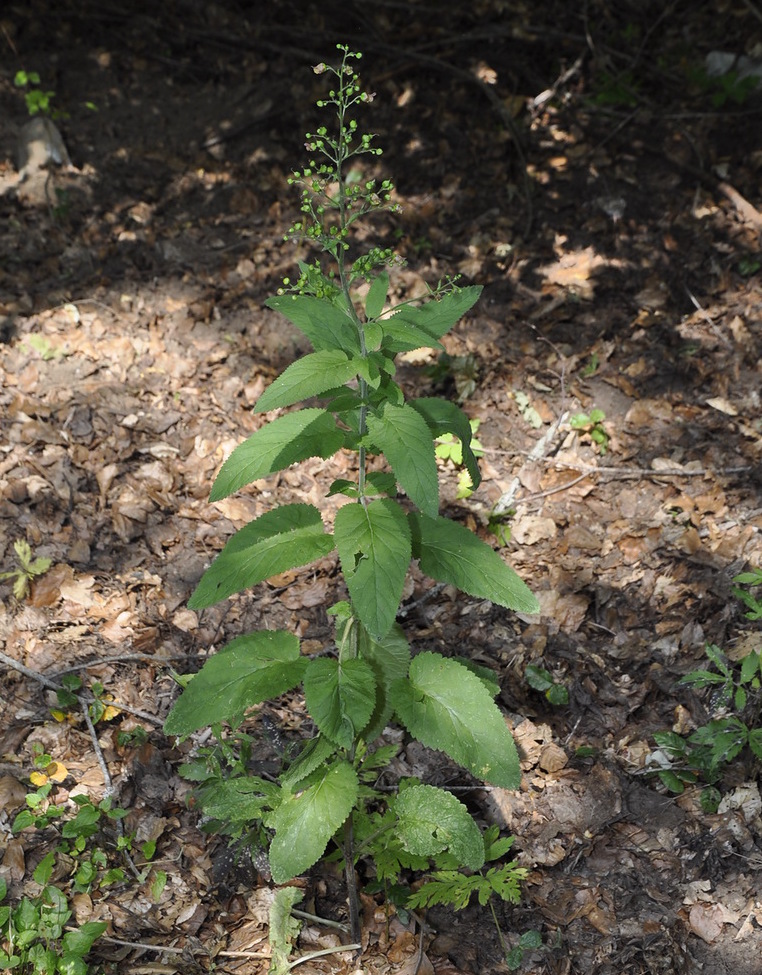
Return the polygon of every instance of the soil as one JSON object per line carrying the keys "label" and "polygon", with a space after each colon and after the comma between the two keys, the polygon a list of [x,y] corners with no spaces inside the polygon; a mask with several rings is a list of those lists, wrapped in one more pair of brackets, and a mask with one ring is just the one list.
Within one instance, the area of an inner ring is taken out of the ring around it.
{"label": "soil", "polygon": [[[436,370],[434,353],[407,357],[399,369],[406,391],[457,396],[479,426],[484,482],[471,498],[457,498],[457,469],[442,462],[443,509],[499,549],[541,600],[542,616],[525,619],[411,575],[402,618],[415,648],[464,654],[495,670],[523,760],[520,791],[469,788],[474,814],[515,834],[518,860],[530,869],[519,907],[495,906],[509,947],[526,931],[540,931],[545,949],[524,953],[522,972],[597,974],[762,972],[762,833],[758,763],[743,751],[720,779],[721,811],[703,810],[700,783],[675,796],[653,775],[657,730],[692,731],[714,714],[712,699],[676,682],[705,663],[707,642],[738,658],[762,642],[732,591],[734,575],[762,562],[760,196],[762,96],[702,70],[715,50],[754,57],[762,40],[762,18],[755,4],[731,0],[712,3],[439,3],[219,4],[186,0],[165,7],[9,0],[0,14],[0,570],[13,569],[17,538],[53,565],[20,601],[0,587],[0,630],[8,663],[0,689],[3,874],[14,898],[34,888],[30,874],[47,848],[31,830],[12,837],[10,824],[38,746],[69,772],[56,794],[103,796],[107,785],[84,722],[51,720],[53,697],[34,675],[57,681],[67,671],[101,683],[120,713],[98,724],[99,743],[130,830],[155,842],[167,883],[157,901],[147,880],[77,896],[77,918],[110,922],[96,953],[104,972],[265,972],[268,966],[266,870],[231,860],[221,842],[204,835],[178,768],[193,746],[165,739],[160,727],[177,694],[171,671],[191,672],[233,636],[261,626],[296,630],[308,651],[331,643],[327,607],[343,595],[331,558],[198,614],[185,605],[204,569],[232,532],[277,501],[321,500],[338,469],[309,461],[216,504],[207,502],[212,479],[230,450],[259,425],[251,407],[272,377],[306,349],[299,334],[263,305],[310,249],[283,240],[300,202],[287,176],[304,162],[304,132],[316,127],[323,80],[309,69],[345,41],[364,53],[363,80],[377,95],[366,118],[385,152],[370,169],[394,180],[402,214],[377,220],[372,242],[395,248],[408,264],[394,275],[394,298],[412,297],[451,273],[485,287],[479,303],[445,340],[451,366]],[[364,950],[304,962],[300,972],[500,973],[508,970],[489,909],[431,910],[422,929],[385,915],[380,899],[364,895]],[[71,163],[16,171],[17,140],[28,118],[18,71],[38,71]],[[266,752],[274,734],[298,737],[304,720],[298,699],[253,717],[247,728]],[[327,868],[304,880],[315,914],[346,918],[340,879]],[[403,741],[399,770],[437,782],[464,781],[439,757]],[[529,664],[544,669],[569,692],[568,704],[554,706],[524,678]],[[308,922],[296,953],[338,944],[336,931]],[[508,512],[502,538],[488,529],[494,511]],[[141,746],[118,735],[139,726],[149,733]],[[574,417],[603,411],[598,427]]]}

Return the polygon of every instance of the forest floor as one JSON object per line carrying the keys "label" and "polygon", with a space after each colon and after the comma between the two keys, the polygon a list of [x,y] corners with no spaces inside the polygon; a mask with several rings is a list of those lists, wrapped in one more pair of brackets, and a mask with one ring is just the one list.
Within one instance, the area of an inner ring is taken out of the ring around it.
{"label": "forest floor", "polygon": [[[100,684],[116,709],[96,725],[100,750],[136,843],[156,840],[155,868],[146,879],[77,893],[76,917],[110,924],[95,952],[103,971],[265,973],[267,966],[267,875],[226,855],[225,844],[202,833],[179,767],[194,745],[166,739],[160,727],[178,692],[171,671],[192,672],[229,639],[258,626],[296,630],[308,651],[331,643],[327,607],[343,596],[334,561],[325,560],[197,614],[185,606],[196,581],[232,532],[279,500],[318,503],[335,475],[328,462],[306,462],[217,504],[207,498],[222,459],[262,422],[250,409],[268,381],[305,349],[298,333],[262,304],[310,251],[283,239],[299,208],[287,175],[304,162],[303,134],[317,125],[321,82],[309,65],[331,58],[338,40],[364,52],[364,83],[378,94],[364,120],[386,152],[373,166],[394,181],[402,211],[371,228],[408,263],[393,276],[394,298],[412,297],[450,273],[485,287],[480,302],[445,340],[452,361],[438,370],[434,353],[407,357],[399,369],[405,391],[459,396],[484,446],[482,487],[470,498],[457,498],[458,470],[442,460],[443,509],[490,541],[538,596],[543,614],[525,619],[412,575],[402,607],[413,648],[465,653],[494,670],[522,757],[521,790],[473,789],[468,798],[476,815],[516,836],[517,857],[530,870],[518,907],[495,906],[508,945],[530,930],[541,932],[544,949],[525,953],[522,972],[596,975],[670,973],[755,975],[762,970],[762,826],[758,762],[745,750],[722,772],[719,811],[704,811],[700,782],[675,796],[659,781],[654,731],[690,732],[713,717],[713,701],[677,681],[706,662],[706,643],[737,659],[762,642],[731,590],[734,575],[762,563],[762,329],[760,96],[731,76],[712,80],[702,68],[713,50],[750,55],[762,42],[762,18],[752,2],[720,2],[724,37],[717,39],[714,5],[514,3],[301,4],[181,3],[160,7],[10,1],[0,15],[0,571],[13,570],[18,538],[53,564],[22,600],[0,584],[0,634],[6,658],[53,682],[70,673]],[[50,847],[50,833],[10,831],[41,749],[61,765],[58,802],[83,791],[98,802],[108,787],[85,721],[52,719],[52,691],[16,666],[4,665],[0,692],[0,867],[12,900],[35,889],[31,871]],[[429,912],[419,958],[419,932],[365,895],[364,951],[302,963],[302,973],[498,973],[508,971],[489,909]],[[13,157],[27,108],[13,76],[37,70],[53,101],[72,165],[19,177]],[[246,723],[251,735],[299,737],[304,715],[291,698]],[[337,876],[316,869],[305,887],[313,911],[341,920],[345,909]],[[458,784],[457,770],[404,741],[399,768],[430,781]],[[554,706],[525,679],[532,664],[568,691],[568,704]],[[336,931],[308,923],[296,954],[339,943]],[[497,535],[488,527],[496,505],[509,513]],[[597,426],[573,419],[595,409],[605,415]]]}

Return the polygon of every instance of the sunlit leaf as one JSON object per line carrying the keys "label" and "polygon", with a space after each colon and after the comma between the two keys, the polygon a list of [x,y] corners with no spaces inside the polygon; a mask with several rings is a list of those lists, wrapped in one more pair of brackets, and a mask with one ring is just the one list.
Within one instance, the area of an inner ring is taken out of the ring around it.
{"label": "sunlit leaf", "polygon": [[517,788],[520,780],[519,759],[513,739],[502,714],[482,681],[459,663],[430,652],[422,652],[412,659],[408,679],[398,680],[391,686],[390,699],[398,717],[412,735],[429,747],[443,751],[482,780],[508,788]]}
{"label": "sunlit leaf", "polygon": [[414,512],[409,515],[413,545],[413,556],[419,559],[421,570],[434,579],[451,584],[471,595],[488,599],[497,604],[525,614],[537,614],[540,608],[538,601],[525,584],[494,550],[461,524],[442,517],[432,518],[423,513]]}
{"label": "sunlit leaf", "polygon": [[357,614],[374,637],[380,638],[389,630],[395,618],[410,560],[410,535],[405,515],[397,503],[389,499],[378,499],[364,506],[356,503],[344,505],[337,513],[335,520],[335,539],[345,579]]}
{"label": "sunlit leaf", "polygon": [[262,701],[279,696],[297,685],[301,681],[307,661],[300,655],[298,638],[294,635],[284,631],[259,631],[235,639],[221,651],[210,658],[177,700],[165,723],[165,734],[188,735],[200,728],[225,721],[237,727],[247,710]]}
{"label": "sunlit leaf", "polygon": [[443,851],[447,851],[456,857],[460,864],[472,870],[478,870],[485,862],[484,843],[479,829],[467,808],[452,793],[427,785],[416,785],[405,789],[395,798],[393,807],[398,819],[396,828],[404,846],[412,854],[432,857]]}
{"label": "sunlit leaf", "polygon": [[344,351],[331,349],[311,353],[298,360],[288,367],[270,384],[257,401],[254,408],[257,413],[292,405],[303,400],[323,393],[354,378],[358,371],[357,363],[354,358],[349,358]]}
{"label": "sunlit leaf", "polygon": [[337,427],[333,415],[324,410],[311,408],[301,410],[275,419],[257,431],[237,447],[227,459],[215,480],[210,497],[211,502],[223,499],[251,482],[313,456],[328,458],[340,448],[345,436]]}
{"label": "sunlit leaf", "polygon": [[222,551],[202,577],[188,603],[189,608],[198,609],[209,606],[286,570],[306,564],[329,553],[334,547],[333,537],[325,533],[320,512],[313,506],[305,504],[292,504],[273,509],[245,526],[229,539]]}

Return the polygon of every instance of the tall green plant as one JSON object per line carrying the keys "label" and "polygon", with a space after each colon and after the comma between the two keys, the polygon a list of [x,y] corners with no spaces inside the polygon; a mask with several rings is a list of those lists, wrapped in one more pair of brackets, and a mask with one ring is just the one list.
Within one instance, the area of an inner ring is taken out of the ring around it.
{"label": "tall green plant", "polygon": [[337,551],[350,599],[331,608],[336,630],[335,653],[307,658],[293,633],[271,629],[237,637],[209,660],[181,694],[164,725],[168,734],[185,736],[205,726],[239,725],[250,708],[302,685],[306,707],[318,731],[275,782],[240,773],[207,791],[207,816],[259,825],[270,841],[269,858],[273,880],[282,884],[316,864],[333,840],[344,854],[354,932],[359,926],[354,876],[355,858],[382,849],[367,839],[372,809],[385,808],[378,832],[394,839],[399,855],[420,865],[448,850],[462,866],[477,872],[485,862],[485,845],[467,808],[449,792],[412,782],[389,799],[367,786],[380,757],[388,764],[391,754],[370,749],[392,720],[401,723],[419,742],[444,752],[481,780],[512,789],[519,785],[519,760],[507,723],[494,701],[498,688],[490,673],[462,659],[426,652],[413,656],[396,617],[411,559],[430,577],[524,614],[538,612],[537,600],[499,554],[464,527],[440,515],[435,441],[448,432],[461,440],[463,461],[475,488],[480,480],[468,417],[453,403],[435,398],[407,399],[394,377],[396,354],[426,346],[442,350],[441,338],[477,301],[481,288],[442,284],[421,303],[405,302],[388,308],[390,250],[374,248],[350,261],[353,225],[367,214],[391,207],[392,183],[360,175],[356,157],[381,155],[371,135],[359,134],[352,110],[373,98],[361,86],[353,63],[362,56],[341,45],[341,64],[335,68],[320,64],[314,70],[336,79],[321,107],[334,108],[336,131],[322,126],[306,138],[313,160],[290,180],[302,187],[301,217],[290,234],[311,241],[331,259],[331,273],[324,273],[319,262],[301,264],[299,281],[266,302],[303,332],[314,350],[286,368],[259,397],[255,412],[282,410],[308,399],[319,403],[273,417],[230,455],[213,484],[211,500],[220,500],[258,479],[310,457],[328,458],[342,450],[356,455],[355,478],[335,480],[327,493],[346,497],[329,532],[317,507],[303,503],[280,504],[234,534],[202,577],[188,605],[199,610],[284,571]]}

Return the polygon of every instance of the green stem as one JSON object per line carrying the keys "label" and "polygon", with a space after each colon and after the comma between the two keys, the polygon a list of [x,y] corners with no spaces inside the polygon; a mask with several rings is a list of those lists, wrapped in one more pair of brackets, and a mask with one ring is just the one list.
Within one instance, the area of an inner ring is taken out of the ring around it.
{"label": "green stem", "polygon": [[[339,237],[336,252],[340,283],[348,311],[353,320],[358,332],[360,344],[360,353],[362,357],[367,357],[367,348],[363,323],[355,310],[350,291],[346,266],[345,237],[350,221],[347,208],[346,186],[343,165],[350,154],[345,141],[345,126],[346,98],[342,71],[340,96],[338,100],[337,113],[339,124],[339,137],[335,162],[338,187]],[[362,377],[358,377],[358,387],[362,403],[359,418],[359,436],[363,437],[367,432],[367,383]],[[366,474],[366,448],[361,444],[358,451],[358,487],[360,503],[365,504]]]}

